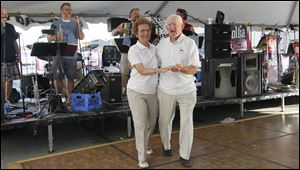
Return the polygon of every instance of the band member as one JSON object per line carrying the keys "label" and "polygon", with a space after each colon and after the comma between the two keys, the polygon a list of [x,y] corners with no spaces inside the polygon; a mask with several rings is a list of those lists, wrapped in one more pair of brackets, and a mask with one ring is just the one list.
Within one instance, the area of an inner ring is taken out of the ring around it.
{"label": "band member", "polygon": [[193,25],[189,24],[187,21],[187,19],[188,15],[186,10],[185,9],[181,9],[179,7],[176,11],[176,14],[180,16],[181,16],[182,20],[183,18],[184,26],[183,32],[186,36],[190,36],[186,34],[186,32],[190,32],[188,33],[191,34],[195,32]]}
{"label": "band member", "polygon": [[[82,30],[82,27],[80,23],[80,19],[78,16],[74,22],[71,18],[72,14],[72,9],[70,3],[63,3],[60,7],[61,15],[62,17],[51,25],[51,29],[55,29],[57,33],[54,35],[49,35],[48,38],[49,41],[64,42],[64,43],[77,44],[78,39],[84,39],[84,34]],[[58,93],[63,93],[63,81],[65,74],[67,79],[67,103],[71,105],[71,92],[74,87],[74,79],[76,79],[77,59],[77,53],[73,56],[59,56],[54,59],[53,64],[53,74],[55,82],[55,87]]]}
{"label": "band member", "polygon": [[150,21],[144,18],[138,18],[134,24],[133,29],[133,33],[138,39],[137,43],[130,47],[128,54],[128,59],[132,66],[132,70],[130,76],[127,87],[127,93],[129,105],[132,113],[135,131],[136,147],[138,154],[139,168],[148,168],[149,165],[146,159],[146,155],[153,153],[152,149],[148,147],[148,141],[155,127],[158,114],[158,102],[157,95],[156,91],[158,83],[158,73],[168,72],[169,68],[158,68],[158,61],[156,55],[156,48],[153,44],[149,43],[151,36],[151,31],[152,27]]}
{"label": "band member", "polygon": [[6,102],[10,103],[9,100],[11,96],[12,90],[12,81],[15,80],[20,79],[20,72],[17,63],[21,62],[20,61],[20,52],[19,47],[16,40],[20,37],[19,36],[15,30],[14,26],[6,22],[8,17],[8,12],[7,8],[1,7],[1,70],[2,78],[4,78],[5,90],[4,89],[5,93],[4,92]]}
{"label": "band member", "polygon": [[[126,94],[125,90],[128,82],[129,74],[128,59],[128,54],[126,53],[121,53],[120,68],[120,69],[122,76],[122,86],[123,94]],[[123,34],[127,31],[124,27],[124,24],[126,23],[121,23],[119,26],[112,30],[112,36],[116,36],[119,35],[123,36]],[[133,22],[140,17],[140,12],[139,8],[132,8],[130,11],[129,15],[129,19]]]}
{"label": "band member", "polygon": [[159,128],[165,156],[172,156],[171,139],[172,125],[175,115],[175,111],[176,103],[178,103],[180,110],[180,123],[179,144],[180,148],[179,151],[181,163],[185,167],[191,167],[192,165],[190,158],[193,140],[193,110],[196,103],[196,87],[194,81],[194,75],[200,65],[198,49],[194,41],[190,38],[185,36],[182,32],[184,25],[183,21],[179,15],[172,15],[167,18],[166,27],[170,37],[161,40],[157,47],[157,55],[162,68],[163,67],[171,66],[171,71],[160,74],[159,81],[158,91],[157,93],[159,101]]}

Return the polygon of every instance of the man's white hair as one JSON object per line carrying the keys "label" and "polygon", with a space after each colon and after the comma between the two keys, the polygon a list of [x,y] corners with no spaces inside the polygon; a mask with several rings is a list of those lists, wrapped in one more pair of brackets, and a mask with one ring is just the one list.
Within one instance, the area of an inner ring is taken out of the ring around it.
{"label": "man's white hair", "polygon": [[167,24],[171,21],[169,20],[173,20],[173,19],[177,21],[181,21],[179,22],[183,23],[182,17],[178,15],[174,14],[173,14],[169,16],[168,16],[166,20],[166,24]]}

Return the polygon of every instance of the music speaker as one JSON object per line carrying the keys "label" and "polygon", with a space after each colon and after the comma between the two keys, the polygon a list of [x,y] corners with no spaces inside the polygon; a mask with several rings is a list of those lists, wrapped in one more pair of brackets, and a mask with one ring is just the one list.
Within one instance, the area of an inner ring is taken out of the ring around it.
{"label": "music speaker", "polygon": [[236,92],[237,92],[237,77],[236,73],[237,65],[237,58],[218,59],[212,58],[208,60],[205,60],[205,62],[202,62],[202,72],[204,72],[204,77],[202,83],[203,86],[202,95],[206,97],[219,98],[230,98],[235,97],[237,96]]}
{"label": "music speaker", "polygon": [[103,45],[102,60],[102,66],[106,66],[115,65],[120,61],[121,57],[121,55],[116,46],[109,45],[105,45],[104,47]]}
{"label": "music speaker", "polygon": [[112,32],[113,28],[114,29],[122,23],[125,22],[125,23],[129,22],[129,20],[125,18],[108,18],[107,21],[107,28],[108,32]]}
{"label": "music speaker", "polygon": [[78,93],[87,94],[94,93],[101,90],[107,81],[107,80],[103,71],[104,70],[91,70],[74,88],[72,91],[72,93]]}
{"label": "music speaker", "polygon": [[205,26],[205,40],[208,41],[225,41],[230,42],[231,40],[231,36],[232,30],[231,25],[225,24],[210,24]]}
{"label": "music speaker", "polygon": [[107,82],[102,89],[101,93],[102,97],[102,100],[108,103],[121,103],[122,101],[122,79],[121,74],[111,73],[106,73]]}
{"label": "music speaker", "polygon": [[231,25],[223,24],[213,24],[209,25],[206,25],[205,28],[205,58],[227,58],[231,57]]}
{"label": "music speaker", "polygon": [[1,74],[1,122],[5,121],[4,120],[4,109],[5,97],[4,93],[5,95],[4,88],[4,79],[2,75],[2,72]]}
{"label": "music speaker", "polygon": [[210,42],[206,42],[205,45],[205,58],[230,58],[231,56],[231,44],[230,42],[212,41]]}
{"label": "music speaker", "polygon": [[260,95],[262,92],[262,55],[258,53],[253,53],[255,54],[239,54],[238,57],[238,81],[237,92],[239,97],[244,97],[249,96]]}

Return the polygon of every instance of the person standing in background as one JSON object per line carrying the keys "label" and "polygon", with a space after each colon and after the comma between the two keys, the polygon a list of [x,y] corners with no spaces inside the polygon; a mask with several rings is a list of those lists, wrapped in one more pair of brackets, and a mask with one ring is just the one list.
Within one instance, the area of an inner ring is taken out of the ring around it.
{"label": "person standing in background", "polygon": [[[122,91],[123,95],[126,95],[126,87],[128,82],[130,71],[129,67],[128,66],[128,54],[126,53],[121,53],[120,68],[121,73],[122,77]],[[113,36],[121,35],[122,36],[128,32],[128,29],[127,31],[124,25],[127,23],[121,23],[119,26],[112,30],[112,36]],[[140,12],[139,8],[133,8],[130,10],[129,17],[131,24],[139,18],[140,18]],[[130,27],[129,29],[131,29]]]}
{"label": "person standing in background", "polygon": [[20,72],[19,68],[17,64],[18,63],[20,62],[20,50],[18,44],[16,40],[19,38],[19,34],[15,31],[15,29],[13,25],[6,22],[8,18],[8,12],[7,8],[3,7],[1,7],[1,72],[4,83],[5,88],[4,89],[5,93],[1,95],[5,95],[5,101],[9,104],[10,104],[9,100],[11,96],[13,83],[13,80],[17,80],[20,79]]}
{"label": "person standing in background", "polygon": [[[55,35],[48,35],[48,40],[51,41],[62,42],[72,44],[78,44],[78,39],[83,40],[85,35],[82,30],[82,26],[80,22],[80,18],[78,16],[74,22],[72,19],[72,9],[70,3],[63,3],[60,8],[61,13],[62,17],[51,25],[51,29],[56,30],[57,34]],[[73,56],[59,56],[60,58],[56,57],[53,62],[53,74],[55,82],[55,87],[58,94],[63,94],[63,81],[65,74],[67,79],[67,102],[70,106],[71,102],[71,92],[74,87],[74,81],[77,77],[76,71],[77,69],[77,53]]]}

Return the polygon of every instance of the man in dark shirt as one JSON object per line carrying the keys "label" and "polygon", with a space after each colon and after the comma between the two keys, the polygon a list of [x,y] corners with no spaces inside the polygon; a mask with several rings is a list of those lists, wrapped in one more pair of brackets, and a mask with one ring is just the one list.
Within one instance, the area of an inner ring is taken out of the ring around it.
{"label": "man in dark shirt", "polygon": [[184,9],[179,8],[176,10],[176,14],[180,16],[181,16],[182,20],[183,18],[184,25],[183,34],[185,34],[187,36],[193,35],[194,32],[195,34],[195,31],[193,25],[189,24],[187,21],[187,19],[188,15],[186,10]]}
{"label": "man in dark shirt", "polygon": [[1,75],[5,82],[5,94],[5,101],[9,101],[11,95],[12,89],[12,81],[15,80],[20,79],[20,73],[19,68],[17,64],[20,60],[20,56],[19,49],[16,39],[17,40],[19,36],[15,30],[14,26],[6,22],[6,21],[8,17],[8,10],[5,8],[1,7],[1,71]]}

